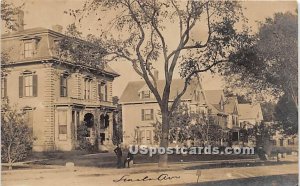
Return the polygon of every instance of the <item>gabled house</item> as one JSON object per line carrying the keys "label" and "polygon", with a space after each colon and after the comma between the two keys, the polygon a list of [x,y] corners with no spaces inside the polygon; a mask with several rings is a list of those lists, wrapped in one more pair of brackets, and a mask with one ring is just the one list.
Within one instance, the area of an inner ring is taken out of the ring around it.
{"label": "gabled house", "polygon": [[228,114],[227,121],[227,128],[231,128],[229,129],[235,128],[239,128],[238,115],[238,102],[237,97],[227,97],[226,102],[225,100],[224,111]]}
{"label": "gabled house", "polygon": [[220,125],[223,129],[227,128],[227,118],[228,114],[225,111],[225,98],[223,90],[206,90],[204,91],[205,95],[205,100],[208,107],[208,113],[210,117],[211,123],[214,124]]}
{"label": "gabled house", "polygon": [[[123,140],[124,144],[130,144],[134,143],[141,144],[154,145],[154,129],[153,125],[157,120],[161,120],[160,109],[158,104],[154,96],[144,81],[135,81],[133,82],[129,82],[120,98],[119,102],[122,107],[122,116]],[[187,104],[192,112],[201,112],[205,113],[207,109],[207,105],[203,100],[204,94],[199,80],[193,80],[182,97],[180,101]],[[180,93],[184,86],[184,80],[180,79],[174,79],[171,85],[170,98],[169,102],[172,103],[177,95]],[[165,83],[165,80],[157,80],[157,88],[159,93],[162,94]]]}
{"label": "gabled house", "polygon": [[261,106],[259,103],[255,104],[250,104],[238,104],[239,123],[239,126],[242,128],[247,127],[245,128],[250,128],[257,124],[261,123],[263,120],[263,116]]}
{"label": "gabled house", "polygon": [[[24,117],[32,131],[34,140],[33,145],[33,151],[48,151],[57,150],[68,151],[76,148],[77,141],[77,127],[84,123],[88,128],[89,132],[86,138],[99,138],[100,145],[112,144],[113,114],[115,107],[112,103],[112,84],[114,79],[119,75],[107,65],[105,68],[100,68],[88,66],[79,66],[71,62],[67,62],[61,61],[56,55],[56,41],[60,38],[65,37],[61,32],[61,27],[55,26],[52,30],[43,28],[21,29],[15,32],[8,33],[1,36],[1,50],[7,54],[9,58],[8,62],[0,64],[2,68],[1,81],[1,94],[2,102],[9,100],[10,104],[16,105],[20,111],[25,113]],[[101,122],[96,125],[96,121]],[[99,126],[99,130],[95,129]],[[98,130],[99,134],[95,134]]]}
{"label": "gabled house", "polygon": [[239,142],[240,134],[240,129],[238,111],[238,102],[237,97],[227,97],[226,102],[224,107],[225,109],[225,111],[228,115],[227,120],[227,124],[228,122],[227,128],[230,129],[229,132],[229,138],[233,143],[237,143]]}

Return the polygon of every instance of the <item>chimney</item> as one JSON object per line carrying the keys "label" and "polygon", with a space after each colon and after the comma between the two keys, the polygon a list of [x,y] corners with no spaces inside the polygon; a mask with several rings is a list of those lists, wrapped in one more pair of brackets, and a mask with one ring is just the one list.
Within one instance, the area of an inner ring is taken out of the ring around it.
{"label": "chimney", "polygon": [[60,33],[62,33],[63,27],[62,26],[57,24],[58,25],[53,25],[52,28],[53,31]]}
{"label": "chimney", "polygon": [[24,29],[24,11],[21,10],[20,9],[16,15],[16,31],[23,31]]}
{"label": "chimney", "polygon": [[158,81],[159,73],[159,71],[158,70],[154,70],[154,78],[156,82]]}

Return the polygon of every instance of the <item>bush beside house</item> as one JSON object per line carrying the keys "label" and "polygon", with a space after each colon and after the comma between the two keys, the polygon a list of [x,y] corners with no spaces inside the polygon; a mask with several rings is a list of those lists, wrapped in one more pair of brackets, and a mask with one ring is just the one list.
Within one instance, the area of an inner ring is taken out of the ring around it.
{"label": "bush beside house", "polygon": [[1,162],[8,163],[9,169],[12,169],[13,163],[24,160],[32,150],[33,139],[32,136],[32,130],[28,127],[24,118],[24,113],[19,113],[16,109],[12,108],[7,104],[2,105],[1,124]]}

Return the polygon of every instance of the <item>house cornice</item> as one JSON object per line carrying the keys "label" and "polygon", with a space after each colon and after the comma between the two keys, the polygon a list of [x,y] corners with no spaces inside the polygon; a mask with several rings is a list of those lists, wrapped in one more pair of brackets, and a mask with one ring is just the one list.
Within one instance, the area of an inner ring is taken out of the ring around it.
{"label": "house cornice", "polygon": [[25,30],[21,32],[13,32],[2,34],[1,37],[2,40],[16,38],[20,38],[28,36],[33,36],[43,34],[47,34],[58,37],[65,37],[67,36],[61,33],[57,32],[56,32],[52,30],[44,28],[36,28],[38,29],[26,30]]}
{"label": "house cornice", "polygon": [[75,64],[71,62],[62,61],[57,58],[57,57],[50,56],[46,56],[44,57],[40,57],[29,59],[19,60],[21,61],[10,62],[5,64],[1,64],[2,69],[3,68],[8,67],[19,66],[27,64],[49,63],[53,63],[60,64],[60,63],[75,67],[82,68],[86,68],[90,70],[94,71],[98,73],[102,73],[106,75],[109,75],[115,78],[120,76],[119,74],[108,72],[99,68],[92,67],[84,65],[79,64]]}

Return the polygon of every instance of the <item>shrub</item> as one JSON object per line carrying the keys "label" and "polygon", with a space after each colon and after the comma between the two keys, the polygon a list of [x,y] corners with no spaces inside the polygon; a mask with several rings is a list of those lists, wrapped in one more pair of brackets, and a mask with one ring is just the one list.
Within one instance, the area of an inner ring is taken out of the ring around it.
{"label": "shrub", "polygon": [[77,126],[77,139],[79,143],[79,149],[82,150],[89,152],[93,152],[97,150],[97,140],[92,144],[87,138],[87,137],[89,133],[88,128],[85,124],[85,122],[82,122],[82,124]]}
{"label": "shrub", "polygon": [[26,158],[32,149],[32,137],[31,132],[23,118],[23,113],[19,113],[16,109],[12,109],[7,103],[1,107],[3,112],[1,115],[1,158],[2,162],[5,162],[9,164],[9,169],[12,169],[13,163],[23,160]]}

